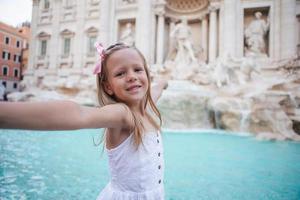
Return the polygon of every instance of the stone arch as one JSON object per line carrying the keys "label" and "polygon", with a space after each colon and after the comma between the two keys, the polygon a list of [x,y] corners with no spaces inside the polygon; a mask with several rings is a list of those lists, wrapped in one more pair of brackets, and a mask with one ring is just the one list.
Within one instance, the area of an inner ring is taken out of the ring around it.
{"label": "stone arch", "polygon": [[175,13],[189,13],[198,11],[202,10],[208,6],[208,0],[166,0],[166,8]]}

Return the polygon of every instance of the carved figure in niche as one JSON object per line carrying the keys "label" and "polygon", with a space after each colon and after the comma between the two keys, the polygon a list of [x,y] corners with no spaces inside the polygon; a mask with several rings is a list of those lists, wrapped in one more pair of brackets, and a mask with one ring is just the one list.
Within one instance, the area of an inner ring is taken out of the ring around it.
{"label": "carved figure in niche", "polygon": [[129,21],[126,25],[125,29],[122,32],[119,40],[121,41],[119,42],[122,42],[130,46],[133,46],[134,44],[134,36],[132,24]]}
{"label": "carved figure in niche", "polygon": [[266,51],[266,43],[265,36],[266,36],[269,29],[269,16],[267,20],[262,19],[262,13],[260,12],[255,12],[254,17],[255,15],[255,18],[249,25],[245,30],[246,51],[246,56],[267,56]]}
{"label": "carved figure in niche", "polygon": [[174,29],[171,33],[171,39],[173,39],[175,43],[176,54],[175,59],[174,58],[175,63],[183,63],[188,64],[192,62],[196,61],[195,55],[192,47],[192,43],[190,39],[191,35],[191,29],[188,25],[187,20],[184,16],[180,23],[176,25]]}
{"label": "carved figure in niche", "polygon": [[191,40],[190,39],[192,33],[187,21],[186,17],[182,17],[181,22],[176,25],[173,30],[171,30],[170,36],[170,40],[171,46],[169,50],[169,55],[167,61],[165,62],[165,66],[171,73],[172,78],[177,79],[188,79],[195,70],[199,67],[199,63],[197,62]]}

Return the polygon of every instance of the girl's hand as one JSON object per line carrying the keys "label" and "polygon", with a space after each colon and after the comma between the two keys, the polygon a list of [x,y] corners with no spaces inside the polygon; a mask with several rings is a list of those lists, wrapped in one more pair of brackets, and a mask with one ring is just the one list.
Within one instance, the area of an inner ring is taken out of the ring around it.
{"label": "girl's hand", "polygon": [[157,84],[161,86],[164,90],[167,89],[168,85],[168,80],[162,79],[161,79],[157,81]]}
{"label": "girl's hand", "polygon": [[163,91],[163,90],[167,89],[168,85],[168,80],[164,79],[158,79],[153,82],[153,85],[151,89],[151,95],[154,102],[157,102],[161,95]]}

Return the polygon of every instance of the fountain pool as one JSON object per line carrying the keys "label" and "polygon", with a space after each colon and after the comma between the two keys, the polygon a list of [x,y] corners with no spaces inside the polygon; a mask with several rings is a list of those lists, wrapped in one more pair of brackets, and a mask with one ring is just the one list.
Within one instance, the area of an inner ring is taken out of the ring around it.
{"label": "fountain pool", "polygon": [[[179,200],[183,199],[194,200],[198,199],[247,200],[254,199],[293,200],[300,199],[300,143],[289,141],[258,141],[251,137],[231,135],[226,132],[220,132],[223,134],[212,134],[211,131],[179,132],[163,131],[165,154],[165,178],[166,200]],[[82,200],[95,199],[100,191],[107,183],[109,178],[106,154],[102,152],[102,146],[93,146],[93,137],[98,141],[101,137],[101,130],[58,131],[52,132],[47,131],[0,130],[0,194],[1,200],[21,199],[78,199]]]}

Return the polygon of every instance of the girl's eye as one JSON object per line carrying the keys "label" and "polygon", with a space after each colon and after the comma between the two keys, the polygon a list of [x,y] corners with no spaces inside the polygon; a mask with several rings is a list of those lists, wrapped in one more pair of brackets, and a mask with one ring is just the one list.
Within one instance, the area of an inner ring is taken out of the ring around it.
{"label": "girl's eye", "polygon": [[117,76],[115,77],[121,76],[125,74],[125,72],[118,72],[118,74],[117,72],[115,76]]}
{"label": "girl's eye", "polygon": [[144,71],[144,69],[142,68],[136,68],[135,71],[138,72]]}

